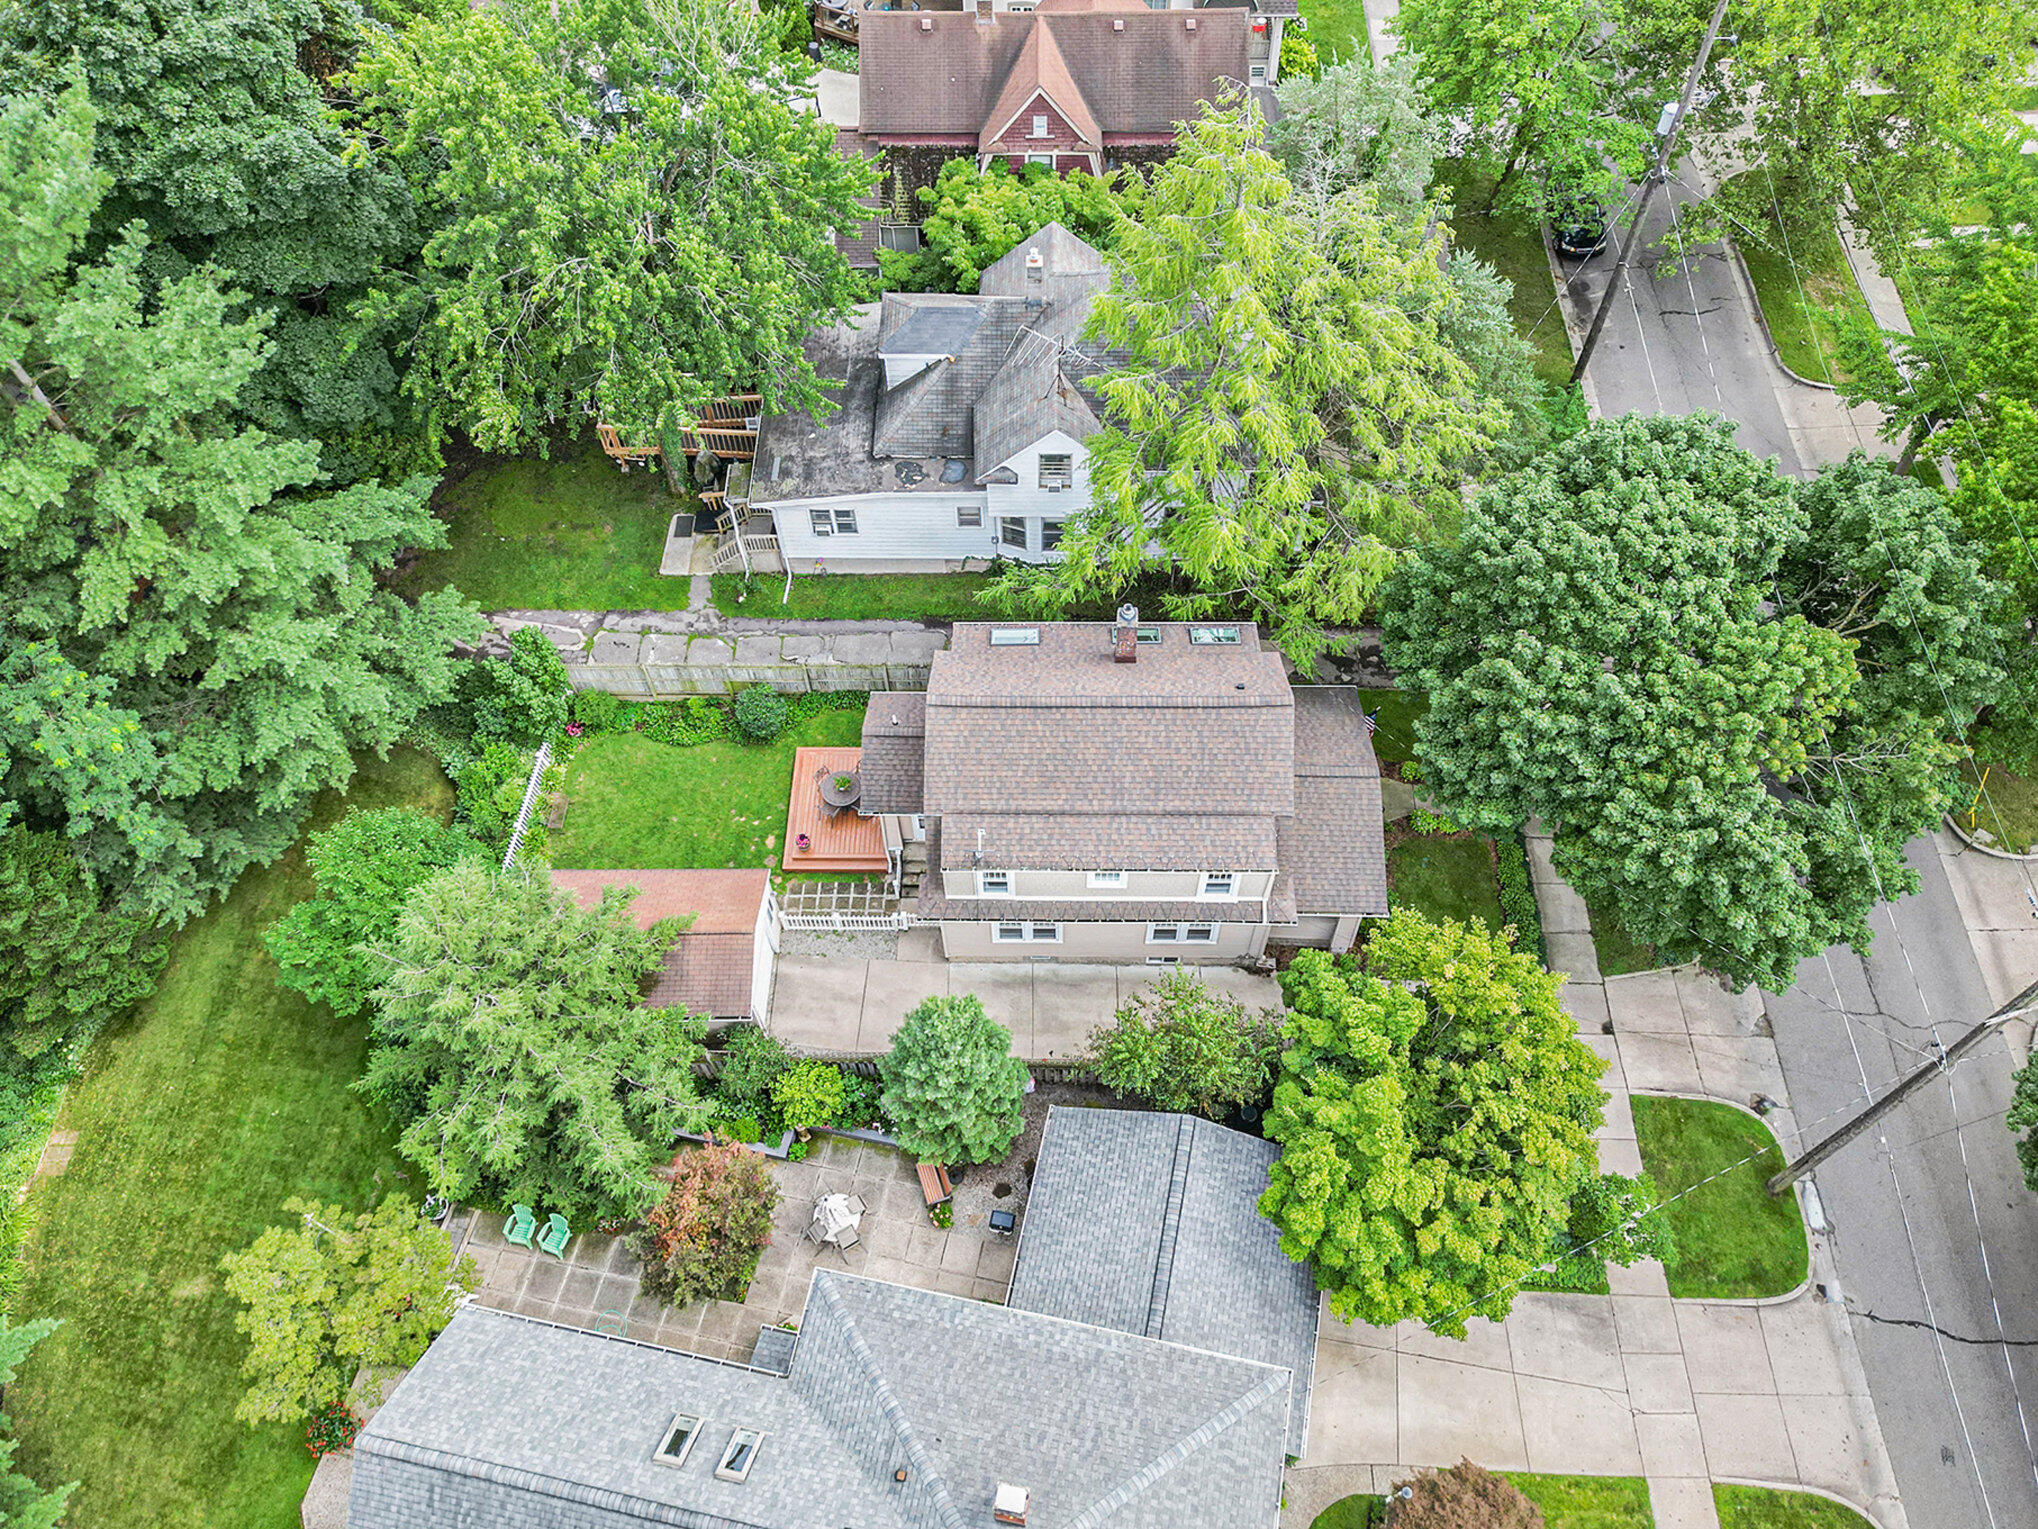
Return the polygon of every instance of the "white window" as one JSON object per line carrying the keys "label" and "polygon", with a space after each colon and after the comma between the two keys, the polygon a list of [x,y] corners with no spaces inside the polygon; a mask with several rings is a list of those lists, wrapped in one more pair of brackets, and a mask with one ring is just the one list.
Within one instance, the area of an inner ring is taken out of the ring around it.
{"label": "white window", "polygon": [[1025,157],[1025,162],[1029,165],[1041,165],[1051,169],[1055,163],[1054,155],[1050,153],[1028,153]]}
{"label": "white window", "polygon": [[1232,899],[1237,896],[1236,872],[1204,872],[1200,896],[1204,899]]}
{"label": "white window", "polygon": [[1044,552],[1056,549],[1063,535],[1064,523],[1061,519],[1044,519],[1042,523],[1041,542],[1040,550]]}
{"label": "white window", "polygon": [[1044,453],[1039,458],[1039,488],[1051,491],[1059,491],[1071,488],[1073,480],[1072,456],[1064,453]]}
{"label": "white window", "polygon": [[757,1430],[739,1427],[735,1429],[718,1463],[714,1473],[718,1479],[739,1483],[745,1480],[753,1465],[764,1435]]}
{"label": "white window", "polygon": [[1262,85],[1266,82],[1267,70],[1267,65],[1263,62],[1254,62],[1249,64],[1249,83],[1256,85]]}
{"label": "white window", "polygon": [[1025,921],[1006,921],[994,925],[994,943],[1058,943],[1061,938],[1059,924]]}
{"label": "white window", "polygon": [[1026,550],[1028,542],[1026,519],[1019,517],[999,517],[1000,541],[1002,545],[1020,550]]}
{"label": "white window", "polygon": [[1088,874],[1088,886],[1092,889],[1121,889],[1125,887],[1127,878],[1125,871],[1093,871]]}
{"label": "white window", "polygon": [[1147,943],[1152,944],[1215,944],[1217,925],[1211,924],[1156,923],[1148,926]]}
{"label": "white window", "polygon": [[1036,139],[1050,137],[1050,117],[1046,114],[1033,114],[1031,121],[1031,129],[1030,136]]}
{"label": "white window", "polygon": [[1012,895],[1011,873],[1007,871],[978,871],[978,895],[986,897]]}
{"label": "white window", "polygon": [[983,509],[977,506],[958,506],[956,510],[958,528],[980,528],[982,525]]}
{"label": "white window", "polygon": [[921,247],[921,228],[915,224],[881,224],[878,231],[878,246],[883,249],[905,252],[917,252]]}
{"label": "white window", "polygon": [[1193,645],[1235,645],[1240,641],[1239,628],[1235,626],[1191,626],[1190,631],[1190,640]]}
{"label": "white window", "polygon": [[827,508],[810,508],[810,520],[813,534],[817,536],[828,536],[834,534],[849,535],[857,533],[857,524],[854,510],[847,507],[837,507],[831,510]]}
{"label": "white window", "polygon": [[847,507],[836,507],[833,512],[835,533],[841,535],[857,534],[858,528],[854,509]]}
{"label": "white window", "polygon": [[661,1463],[676,1466],[684,1464],[700,1431],[701,1421],[698,1416],[679,1414],[674,1417],[667,1430],[663,1440],[655,1452],[654,1459]]}

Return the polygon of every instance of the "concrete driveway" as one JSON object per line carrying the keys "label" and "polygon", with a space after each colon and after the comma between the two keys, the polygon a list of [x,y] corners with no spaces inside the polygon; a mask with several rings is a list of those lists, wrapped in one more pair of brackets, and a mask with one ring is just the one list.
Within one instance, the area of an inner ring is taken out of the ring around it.
{"label": "concrete driveway", "polygon": [[[1093,1029],[1111,1024],[1119,1007],[1163,972],[1157,967],[1022,962],[998,963],[787,957],[778,962],[768,1028],[785,1045],[804,1052],[849,1055],[882,1054],[907,1013],[929,997],[969,993],[981,998],[988,1015],[1011,1031],[1013,1053],[1032,1062],[1070,1062],[1082,1056]],[[1276,980],[1225,966],[1196,968],[1211,989],[1233,995],[1252,1010],[1282,1005]]]}

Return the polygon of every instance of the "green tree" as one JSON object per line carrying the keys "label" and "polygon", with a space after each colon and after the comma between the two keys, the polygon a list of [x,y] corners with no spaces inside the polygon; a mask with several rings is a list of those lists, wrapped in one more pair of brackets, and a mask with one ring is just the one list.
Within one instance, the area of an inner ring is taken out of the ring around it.
{"label": "green tree", "polygon": [[1406,0],[1394,25],[1434,113],[1460,126],[1470,150],[1495,162],[1498,172],[1481,210],[1487,214],[1508,205],[1542,217],[1553,195],[1609,193],[1619,177],[1634,178],[1643,168],[1656,106],[1637,101],[1643,90],[1620,53],[1629,6],[1618,0]]}
{"label": "green tree", "polygon": [[961,1164],[1001,1160],[1023,1129],[1022,1103],[1029,1076],[1024,1062],[1010,1055],[1011,1032],[989,1019],[975,995],[931,997],[907,1015],[879,1066],[883,1085],[881,1108],[902,1148],[926,1162]]}
{"label": "green tree", "polygon": [[1559,979],[1480,924],[1436,923],[1404,909],[1374,932],[1364,950],[1364,967],[1305,950],[1280,980],[1291,1012],[1266,1135],[1283,1146],[1259,1208],[1278,1228],[1288,1257],[1309,1260],[1336,1316],[1383,1326],[1412,1318],[1447,1336],[1463,1337],[1466,1317],[1505,1318],[1519,1284],[1543,1264],[1567,1227],[1573,1195],[1598,1170],[1593,1137],[1606,1096],[1595,1082],[1606,1065],[1578,1039],[1575,1024],[1556,1002]]}
{"label": "green tree", "polygon": [[99,161],[112,189],[93,220],[94,249],[116,244],[133,222],[147,230],[147,252],[138,274],[145,296],[207,264],[238,294],[234,316],[264,318],[270,343],[228,407],[234,419],[292,439],[322,441],[321,466],[344,482],[377,472],[418,472],[431,464],[418,448],[419,425],[399,395],[394,331],[362,320],[355,307],[372,280],[413,260],[424,236],[409,185],[382,157],[354,139],[334,74],[354,52],[364,17],[354,0],[281,0],[253,8],[226,0],[140,0],[111,9],[82,0],[9,5],[0,24],[0,96],[53,97],[73,78],[83,77],[99,117]]}
{"label": "green tree", "polygon": [[1418,238],[1376,212],[1363,192],[1327,199],[1300,197],[1262,145],[1263,122],[1251,100],[1231,95],[1188,124],[1118,237],[1111,290],[1094,299],[1089,337],[1114,358],[1095,384],[1105,403],[1106,428],[1088,441],[1091,503],[1066,529],[1060,564],[1008,571],[1000,587],[1007,605],[1053,609],[1116,592],[1154,564],[1169,563],[1203,593],[1169,600],[1172,615],[1195,616],[1222,605],[1257,609],[1286,654],[1305,665],[1321,647],[1324,623],[1360,621],[1393,563],[1457,517],[1461,477],[1502,417],[1441,333],[1434,310],[1452,301],[1435,234]]}
{"label": "green tree", "polygon": [[[0,1412],[0,1523],[15,1529],[50,1529],[61,1521],[75,1483],[51,1489],[42,1489],[13,1463],[18,1442],[13,1436],[12,1418]],[[0,1393],[14,1382],[17,1372],[36,1344],[56,1330],[60,1323],[46,1319],[17,1324],[4,1314],[0,1314]]]}
{"label": "green tree", "polygon": [[2006,1118],[2007,1129],[2017,1138],[2016,1149],[2026,1187],[2038,1192],[2038,1057],[2033,1057],[2014,1073],[2012,1103]]}
{"label": "green tree", "polygon": [[318,890],[264,930],[264,944],[279,966],[278,982],[348,1018],[367,1008],[374,987],[386,971],[390,941],[411,891],[440,871],[463,861],[487,858],[484,847],[462,829],[444,825],[412,809],[399,807],[374,811],[352,810],[330,829],[312,835],[307,857]]}
{"label": "green tree", "polygon": [[1633,1176],[1603,1173],[1587,1178],[1573,1195],[1566,1224],[1555,1240],[1548,1272],[1540,1280],[1553,1288],[1591,1292],[1604,1288],[1606,1263],[1629,1267],[1644,1258],[1667,1262],[1675,1255],[1674,1231],[1668,1218],[1660,1211],[1655,1181],[1646,1173]]}
{"label": "green tree", "polygon": [[753,11],[708,0],[509,0],[371,37],[353,77],[369,124],[443,221],[426,241],[420,271],[384,281],[385,313],[416,336],[406,387],[416,406],[494,450],[542,443],[551,422],[592,413],[638,438],[687,421],[719,394],[761,391],[767,412],[820,405],[824,393],[801,347],[809,331],[844,314],[863,286],[827,235],[860,223],[870,167],[835,153],[832,127],[793,104],[808,73]]}
{"label": "green tree", "polygon": [[1166,1111],[1193,1111],[1215,1118],[1223,1109],[1256,1101],[1268,1090],[1277,1042],[1277,1027],[1271,1016],[1255,1020],[1238,1000],[1213,992],[1195,971],[1176,967],[1118,1009],[1113,1025],[1094,1030],[1088,1048],[1099,1081],[1119,1094],[1133,1094]]}
{"label": "green tree", "polygon": [[251,1342],[241,1370],[249,1385],[234,1414],[249,1425],[312,1417],[342,1403],[360,1366],[411,1366],[450,1319],[459,1297],[478,1288],[480,1275],[472,1258],[462,1258],[456,1269],[448,1233],[420,1216],[416,1202],[392,1194],[372,1211],[349,1216],[339,1207],[292,1197],[282,1208],[296,1223],[268,1228],[246,1248],[222,1258],[226,1291],[242,1305],[234,1324]]}
{"label": "green tree", "polygon": [[1325,197],[1362,186],[1372,187],[1381,213],[1415,218],[1424,212],[1438,159],[1447,141],[1444,123],[1427,109],[1410,54],[1400,51],[1378,65],[1354,58],[1333,65],[1315,77],[1284,77],[1276,91],[1282,114],[1269,133],[1269,147],[1294,186]]}
{"label": "green tree", "polygon": [[1588,899],[1618,905],[1631,933],[1675,961],[1700,960],[1740,982],[1787,988],[1799,961],[1837,942],[1866,947],[1868,909],[1915,886],[1902,845],[1934,823],[1953,789],[1948,736],[1958,729],[1931,676],[1926,641],[1948,679],[1953,710],[1969,718],[1991,683],[1977,652],[1986,624],[1962,603],[1987,601],[1938,499],[1892,482],[1887,470],[1858,461],[1830,471],[1801,492],[1733,443],[1731,425],[1713,418],[1629,418],[1599,423],[1487,489],[1467,516],[1457,545],[1427,550],[1384,604],[1388,661],[1432,702],[1416,733],[1425,779],[1466,825],[1505,833],[1535,815],[1556,834],[1556,866]]}
{"label": "green tree", "polygon": [[471,716],[474,735],[483,744],[503,740],[528,748],[561,735],[568,720],[572,693],[564,663],[550,639],[536,627],[526,626],[513,633],[508,655],[476,659],[466,666],[457,684],[458,700]]}
{"label": "green tree", "polygon": [[706,1300],[742,1301],[771,1235],[780,1192],[762,1156],[737,1143],[712,1143],[681,1152],[672,1167],[670,1189],[625,1240],[644,1265],[643,1292],[669,1306],[684,1307]]}
{"label": "green tree", "polygon": [[9,731],[88,723],[108,734],[88,761],[10,740],[8,788],[31,827],[62,827],[100,885],[119,888],[128,909],[181,920],[245,869],[288,848],[317,790],[347,782],[356,749],[387,749],[421,708],[449,693],[454,640],[474,635],[478,622],[449,591],[406,604],[376,581],[403,548],[442,544],[445,530],[427,510],[428,480],[320,493],[317,443],[281,440],[231,422],[232,404],[265,356],[264,318],[234,319],[234,302],[205,268],[145,294],[146,239],[130,229],[99,262],[68,271],[100,187],[90,163],[92,112],[75,87],[50,109],[27,97],[0,107],[0,163],[51,195],[35,216],[0,227],[0,366],[15,378],[0,400],[0,602],[9,626],[0,644],[0,684],[21,684],[32,670],[59,684],[64,707],[28,696],[0,725]]}
{"label": "green tree", "polygon": [[834,1125],[842,1118],[846,1096],[844,1078],[840,1069],[826,1062],[810,1059],[794,1062],[774,1078],[770,1086],[770,1098],[787,1126],[802,1130]]}
{"label": "green tree", "polygon": [[151,993],[168,952],[143,921],[108,910],[75,856],[58,836],[17,827],[0,833],[0,1038],[16,1060],[31,1061],[90,1039],[104,1021]]}
{"label": "green tree", "polygon": [[641,984],[659,967],[680,921],[666,920],[640,930],[628,911],[634,890],[609,888],[597,908],[583,911],[540,875],[463,861],[414,890],[391,938],[389,970],[374,995],[373,1046],[361,1089],[390,1108],[403,1127],[398,1147],[420,1168],[434,1193],[462,1200],[520,1201],[572,1214],[639,1214],[659,1196],[655,1174],[679,1131],[699,1131],[713,1116],[690,1071],[702,1053],[703,1024],[678,1010],[640,1006]]}
{"label": "green tree", "polygon": [[934,185],[917,192],[927,209],[921,227],[923,248],[914,252],[878,251],[878,258],[886,290],[976,292],[981,272],[1047,224],[1057,222],[1101,250],[1111,247],[1127,193],[1138,185],[1120,176],[1095,177],[1079,172],[1060,176],[1040,166],[1014,173],[1001,158],[980,169],[973,158],[944,163]]}

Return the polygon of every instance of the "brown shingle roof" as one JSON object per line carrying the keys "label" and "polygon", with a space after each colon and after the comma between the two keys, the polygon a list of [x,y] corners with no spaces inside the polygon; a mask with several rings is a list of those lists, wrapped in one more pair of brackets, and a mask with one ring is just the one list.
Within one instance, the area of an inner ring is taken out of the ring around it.
{"label": "brown shingle roof", "polygon": [[1363,714],[1361,693],[1351,686],[1304,686],[1295,688],[1295,811],[1280,823],[1279,864],[1292,877],[1297,908],[1303,912],[1386,916],[1388,905],[1379,769]]}
{"label": "brown shingle roof", "polygon": [[1248,16],[1242,8],[1209,11],[1003,12],[987,23],[968,13],[863,12],[859,24],[861,130],[882,137],[948,137],[974,143],[1004,91],[1026,41],[1036,27],[1050,27],[1069,76],[1105,136],[1172,137],[1175,124],[1196,115],[1203,101],[1216,98],[1225,82],[1247,80]]}
{"label": "brown shingle roof", "polygon": [[[1002,869],[1166,871],[1193,871],[1209,869],[1271,869],[1277,864],[1274,819],[1268,816],[1131,814],[999,814],[951,813],[943,820],[949,847],[941,864],[947,870],[979,864]],[[983,860],[974,858],[982,829]]]}
{"label": "brown shingle roof", "polygon": [[1072,74],[1049,26],[1032,26],[1000,93],[979,130],[979,151],[988,153],[1037,94],[1044,95],[1078,137],[1080,145],[1102,147],[1102,129]]}
{"label": "brown shingle roof", "polygon": [[925,696],[916,692],[874,692],[870,698],[862,726],[861,809],[869,814],[917,814],[922,811],[925,714]]}
{"label": "brown shingle roof", "polygon": [[668,951],[643,1000],[648,1007],[679,1007],[690,1013],[723,1019],[751,1018],[754,930],[770,878],[766,870],[650,869],[552,870],[552,885],[568,892],[582,909],[597,907],[606,887],[637,887],[630,911],[641,929],[668,917],[693,915],[693,922]]}

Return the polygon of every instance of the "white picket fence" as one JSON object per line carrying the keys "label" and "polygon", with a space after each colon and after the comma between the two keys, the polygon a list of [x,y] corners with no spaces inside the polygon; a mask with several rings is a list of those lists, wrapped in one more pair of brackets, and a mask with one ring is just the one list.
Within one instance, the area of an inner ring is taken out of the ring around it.
{"label": "white picket fence", "polygon": [[913,916],[903,911],[887,884],[874,881],[842,882],[789,882],[778,895],[780,928],[830,932],[901,931],[913,926]]}
{"label": "white picket fence", "polygon": [[506,871],[513,865],[526,833],[530,816],[540,796],[543,778],[550,761],[550,749],[548,740],[541,743],[537,752],[527,785],[502,863],[502,869]]}

